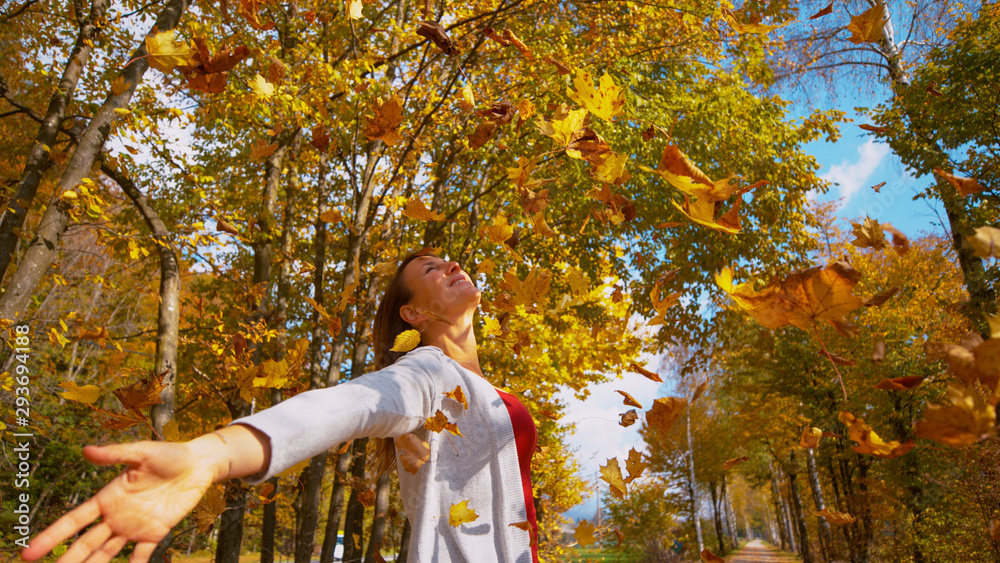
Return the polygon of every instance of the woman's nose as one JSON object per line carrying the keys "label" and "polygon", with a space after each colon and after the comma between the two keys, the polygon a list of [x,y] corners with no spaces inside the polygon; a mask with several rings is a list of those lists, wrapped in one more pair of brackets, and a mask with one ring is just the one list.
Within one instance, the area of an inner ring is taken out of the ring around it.
{"label": "woman's nose", "polygon": [[460,266],[456,261],[451,261],[446,264],[446,275],[450,275],[456,272],[461,270]]}

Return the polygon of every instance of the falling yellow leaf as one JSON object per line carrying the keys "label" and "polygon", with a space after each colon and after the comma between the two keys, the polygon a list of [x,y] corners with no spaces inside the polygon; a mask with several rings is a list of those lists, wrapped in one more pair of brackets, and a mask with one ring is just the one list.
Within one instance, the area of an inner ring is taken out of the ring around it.
{"label": "falling yellow leaf", "polygon": [[449,511],[449,516],[448,521],[450,526],[457,527],[464,523],[469,523],[475,521],[479,517],[474,510],[468,508],[468,505],[471,499],[452,505]]}
{"label": "falling yellow leaf", "polygon": [[410,329],[402,332],[395,337],[393,346],[389,351],[398,352],[409,352],[419,345],[421,338],[420,332],[414,329]]}
{"label": "falling yellow leaf", "polygon": [[149,66],[164,73],[169,73],[177,66],[187,65],[194,55],[194,51],[184,42],[174,40],[175,30],[171,29],[146,37],[145,43],[148,54]]}
{"label": "falling yellow leaf", "polygon": [[656,430],[662,435],[667,435],[675,422],[684,411],[687,406],[687,399],[680,397],[666,397],[656,399],[652,408],[646,412],[646,422],[649,427]]}
{"label": "falling yellow leaf", "polygon": [[578,543],[582,547],[586,547],[595,543],[597,540],[594,534],[596,530],[595,527],[586,520],[582,520],[577,526],[573,534]]}
{"label": "falling yellow leaf", "polygon": [[336,209],[326,209],[323,213],[319,215],[319,220],[325,223],[334,223],[341,222],[343,218],[340,210]]}
{"label": "falling yellow leaf", "polygon": [[722,470],[727,470],[733,467],[741,464],[747,461],[750,458],[747,456],[737,458],[733,458],[725,461],[722,466]]}
{"label": "falling yellow leaf", "polygon": [[428,431],[440,432],[446,430],[458,436],[463,436],[456,424],[449,421],[444,413],[439,408],[436,412],[434,416],[426,419],[424,426]]}
{"label": "falling yellow leaf", "polygon": [[254,160],[260,160],[265,159],[272,155],[278,148],[278,144],[267,144],[262,140],[258,139],[256,143],[251,148],[250,158]]}
{"label": "falling yellow leaf", "polygon": [[117,96],[122,94],[124,92],[129,88],[129,84],[125,83],[124,77],[119,75],[116,80],[112,82],[111,87],[112,93]]}
{"label": "falling yellow leaf", "polygon": [[872,43],[877,43],[881,40],[883,29],[886,23],[885,10],[884,5],[878,4],[858,15],[852,16],[847,28],[853,35],[847,39],[855,44],[859,44],[867,42]]}
{"label": "falling yellow leaf", "polygon": [[544,212],[540,211],[531,217],[533,230],[541,236],[552,238],[558,236],[558,233],[552,229],[547,223],[545,219]]}
{"label": "falling yellow leaf", "polygon": [[917,421],[914,427],[915,437],[930,439],[945,445],[959,447],[973,444],[994,434],[996,412],[993,406],[984,402],[972,386],[963,385],[952,381],[948,386],[946,397],[948,404],[933,404],[926,407],[922,419]]}
{"label": "falling yellow leaf", "polygon": [[610,491],[619,498],[624,499],[627,495],[627,489],[618,462],[617,458],[612,458],[607,460],[606,465],[600,466],[601,479],[610,485]]}
{"label": "falling yellow leaf", "polygon": [[192,517],[201,533],[208,533],[216,519],[226,508],[226,502],[222,488],[218,485],[213,485],[206,493],[192,512]]}
{"label": "falling yellow leaf", "polygon": [[904,455],[915,446],[912,440],[902,443],[895,441],[884,442],[867,423],[846,411],[840,411],[839,420],[847,426],[849,438],[857,444],[851,447],[856,452],[860,454],[868,454],[884,458],[892,458]]}
{"label": "falling yellow leaf", "polygon": [[475,107],[475,99],[473,90],[471,84],[466,84],[459,93],[459,104],[462,110],[469,111]]}
{"label": "falling yellow leaf", "polygon": [[808,449],[813,449],[818,448],[823,433],[822,429],[814,427],[810,428],[807,427],[803,432],[800,439],[800,447]]}
{"label": "falling yellow leaf", "polygon": [[973,254],[978,257],[985,258],[1000,258],[1000,229],[984,226],[975,229],[975,234],[971,236],[966,237],[966,241],[973,250]]}
{"label": "falling yellow leaf", "polygon": [[611,150],[606,142],[593,131],[585,126],[588,111],[584,109],[568,111],[564,116],[547,121],[541,118],[535,123],[542,134],[551,138],[571,158],[592,162]]}
{"label": "falling yellow leaf", "polygon": [[694,393],[692,398],[690,402],[692,403],[702,396],[706,390],[708,385],[708,381],[707,379],[700,384],[699,384]]}
{"label": "falling yellow leaf", "polygon": [[416,474],[419,469],[429,460],[430,456],[429,444],[412,433],[407,433],[394,439],[396,448],[399,453],[399,458],[404,470],[412,474]]}
{"label": "falling yellow leaf", "polygon": [[811,513],[815,515],[823,518],[829,523],[837,525],[844,525],[852,523],[856,521],[856,517],[852,516],[848,513],[844,513],[833,511],[827,507],[820,511],[810,510]]}
{"label": "falling yellow leaf", "polygon": [[626,469],[629,475],[624,481],[626,484],[630,483],[642,475],[643,472],[648,465],[642,461],[642,455],[635,448],[631,448],[626,463]]}
{"label": "falling yellow leaf", "polygon": [[614,391],[620,394],[624,397],[624,405],[637,407],[638,408],[642,408],[642,405],[637,401],[628,393],[624,391],[620,390],[616,390]]}
{"label": "falling yellow leaf", "polygon": [[417,220],[426,221],[440,221],[444,219],[444,214],[433,212],[427,209],[419,197],[415,197],[407,201],[406,205],[402,213],[403,215]]}
{"label": "falling yellow leaf", "polygon": [[363,8],[362,0],[346,0],[347,10],[347,15],[349,19],[358,19],[362,17],[362,6]]}
{"label": "falling yellow leaf", "polygon": [[63,381],[58,385],[67,390],[59,395],[65,399],[87,404],[92,404],[99,398],[101,391],[100,387],[93,385],[85,385],[81,387],[72,381]]}
{"label": "falling yellow leaf", "polygon": [[726,563],[725,560],[711,552],[711,551],[707,549],[703,549],[700,553],[700,558],[703,563]]}
{"label": "falling yellow leaf", "polygon": [[253,93],[258,97],[266,99],[272,97],[275,91],[275,86],[269,82],[259,74],[256,74],[254,78],[247,81],[248,85]]}
{"label": "falling yellow leaf", "polygon": [[461,386],[457,386],[454,390],[444,393],[445,396],[454,400],[460,404],[466,409],[469,409],[468,403]]}
{"label": "falling yellow leaf", "polygon": [[628,365],[630,370],[640,374],[649,379],[656,382],[663,382],[662,378],[656,373],[648,370],[634,362],[632,362]]}
{"label": "falling yellow leaf", "polygon": [[959,192],[960,196],[965,197],[982,191],[987,188],[982,185],[975,179],[956,176],[939,168],[934,168],[933,172],[940,176],[950,183]]}
{"label": "falling yellow leaf", "polygon": [[501,244],[512,236],[514,231],[513,227],[507,223],[507,217],[502,214],[497,214],[493,219],[493,224],[485,227],[485,233],[489,241],[495,244]]}
{"label": "falling yellow leaf", "polygon": [[877,220],[866,218],[864,222],[860,224],[852,221],[851,224],[853,230],[852,234],[856,238],[850,243],[858,248],[872,248],[876,250],[882,250],[888,246],[888,242],[886,238],[882,227]]}
{"label": "falling yellow leaf", "polygon": [[368,123],[365,129],[365,135],[369,140],[380,139],[388,145],[393,145],[401,139],[397,129],[403,120],[402,109],[402,104],[397,96],[394,96],[387,101],[380,99],[376,100],[372,108],[374,115],[367,116]]}
{"label": "falling yellow leaf", "polygon": [[612,78],[606,72],[602,75],[596,88],[591,73],[578,69],[573,80],[573,88],[567,89],[567,95],[581,106],[596,116],[607,121],[611,121],[616,117],[624,115],[625,95],[623,89],[615,84]]}

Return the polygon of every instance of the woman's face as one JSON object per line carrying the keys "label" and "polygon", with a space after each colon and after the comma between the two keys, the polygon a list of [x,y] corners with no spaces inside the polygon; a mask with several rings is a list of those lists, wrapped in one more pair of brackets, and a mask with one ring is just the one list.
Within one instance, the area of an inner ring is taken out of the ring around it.
{"label": "woman's face", "polygon": [[478,307],[481,293],[475,286],[468,275],[462,271],[457,262],[444,260],[433,256],[422,256],[411,261],[404,270],[403,279],[413,295],[408,305],[417,315],[427,311],[453,321]]}

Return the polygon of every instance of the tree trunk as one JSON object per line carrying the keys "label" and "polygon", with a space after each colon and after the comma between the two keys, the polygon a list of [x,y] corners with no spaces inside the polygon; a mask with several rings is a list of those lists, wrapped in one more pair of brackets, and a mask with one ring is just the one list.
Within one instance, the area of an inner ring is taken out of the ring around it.
{"label": "tree trunk", "polygon": [[731,543],[734,550],[738,545],[738,526],[725,477],[722,480],[722,489],[721,494],[728,531]]}
{"label": "tree trunk", "polygon": [[[807,448],[806,453],[807,468],[809,477],[810,486],[815,506],[817,511],[823,511],[826,507],[820,480],[815,461],[813,449]],[[817,517],[820,543],[821,556],[823,561],[830,561],[836,558],[835,548],[833,541],[831,527],[828,521],[820,517]]]}
{"label": "tree trunk", "polygon": [[769,461],[771,480],[773,501],[775,510],[776,522],[780,536],[781,550],[794,550],[792,541],[789,534],[789,530],[786,525],[781,490],[778,480],[777,471],[773,461]]}
{"label": "tree trunk", "polygon": [[799,547],[799,551],[804,563],[812,563],[813,561],[810,541],[809,541],[807,524],[804,516],[802,504],[797,481],[797,475],[795,457],[795,452],[793,449],[790,453],[788,479],[790,502],[797,531]]}
{"label": "tree trunk", "polygon": [[320,559],[320,563],[332,563],[334,551],[343,517],[344,498],[347,476],[354,456],[349,449],[344,453],[339,455],[336,464],[334,484],[332,489],[324,538]]}
{"label": "tree trunk", "polygon": [[364,487],[365,463],[365,452],[369,438],[355,439],[352,449],[354,460],[351,474],[352,480],[352,485],[346,511],[344,529],[344,563],[361,563],[364,552],[364,506],[358,498]]}
{"label": "tree trunk", "polygon": [[717,538],[718,552],[715,554],[721,556],[726,555],[727,551],[725,544],[724,537],[723,526],[719,509],[720,499],[716,489],[716,482],[708,482],[712,503],[714,526]]}
{"label": "tree trunk", "polygon": [[277,526],[277,503],[273,501],[277,497],[278,478],[274,477],[266,482],[272,485],[270,491],[266,497],[270,502],[264,505],[263,510],[262,526],[261,549],[261,563],[273,563],[275,559],[275,534]]}
{"label": "tree trunk", "polygon": [[[390,486],[391,472],[386,472],[377,480],[375,497],[374,514],[368,545],[365,557],[365,563],[378,563],[376,556],[383,546],[387,516],[389,505]],[[382,559],[379,554],[378,559]]]}
{"label": "tree trunk", "polygon": [[401,535],[398,555],[396,559],[396,563],[406,563],[408,555],[408,547],[411,529],[411,526],[407,517]]}
{"label": "tree trunk", "polygon": [[688,447],[687,456],[687,487],[691,505],[691,511],[694,522],[699,553],[705,549],[704,544],[700,520],[698,512],[697,499],[695,491],[695,485],[696,481],[693,454],[693,440],[691,430],[691,421],[690,408],[685,409],[686,417],[686,421],[687,443]]}
{"label": "tree trunk", "polygon": [[[64,191],[75,187],[90,174],[92,168],[110,133],[112,122],[117,116],[116,110],[126,107],[149,65],[144,39],[133,53],[121,76],[128,87],[119,94],[112,93],[96,113],[85,130],[47,206],[34,237],[0,299],[0,319],[18,320],[23,318],[29,299],[58,251],[60,239],[69,222],[69,215],[60,197]],[[154,25],[160,31],[174,29],[190,4],[189,0],[168,0],[163,9],[159,14]]]}
{"label": "tree trunk", "polygon": [[[51,164],[48,149],[54,146],[65,117],[66,109],[72,100],[75,89],[92,52],[95,39],[101,28],[99,20],[104,17],[108,0],[92,0],[89,16],[80,20],[80,30],[66,66],[50,101],[25,163],[24,169],[0,225],[0,281],[4,278],[11,262],[19,238],[16,233],[22,229],[28,212],[35,197],[42,175]],[[4,80],[0,76],[0,95],[6,95],[8,89]]]}

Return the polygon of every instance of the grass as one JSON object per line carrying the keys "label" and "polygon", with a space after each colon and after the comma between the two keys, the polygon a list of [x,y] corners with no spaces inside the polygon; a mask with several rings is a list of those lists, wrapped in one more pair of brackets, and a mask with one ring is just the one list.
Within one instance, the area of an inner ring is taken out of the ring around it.
{"label": "grass", "polygon": [[570,563],[588,563],[593,562],[624,563],[629,560],[619,553],[592,547],[584,548],[576,547],[572,553]]}

